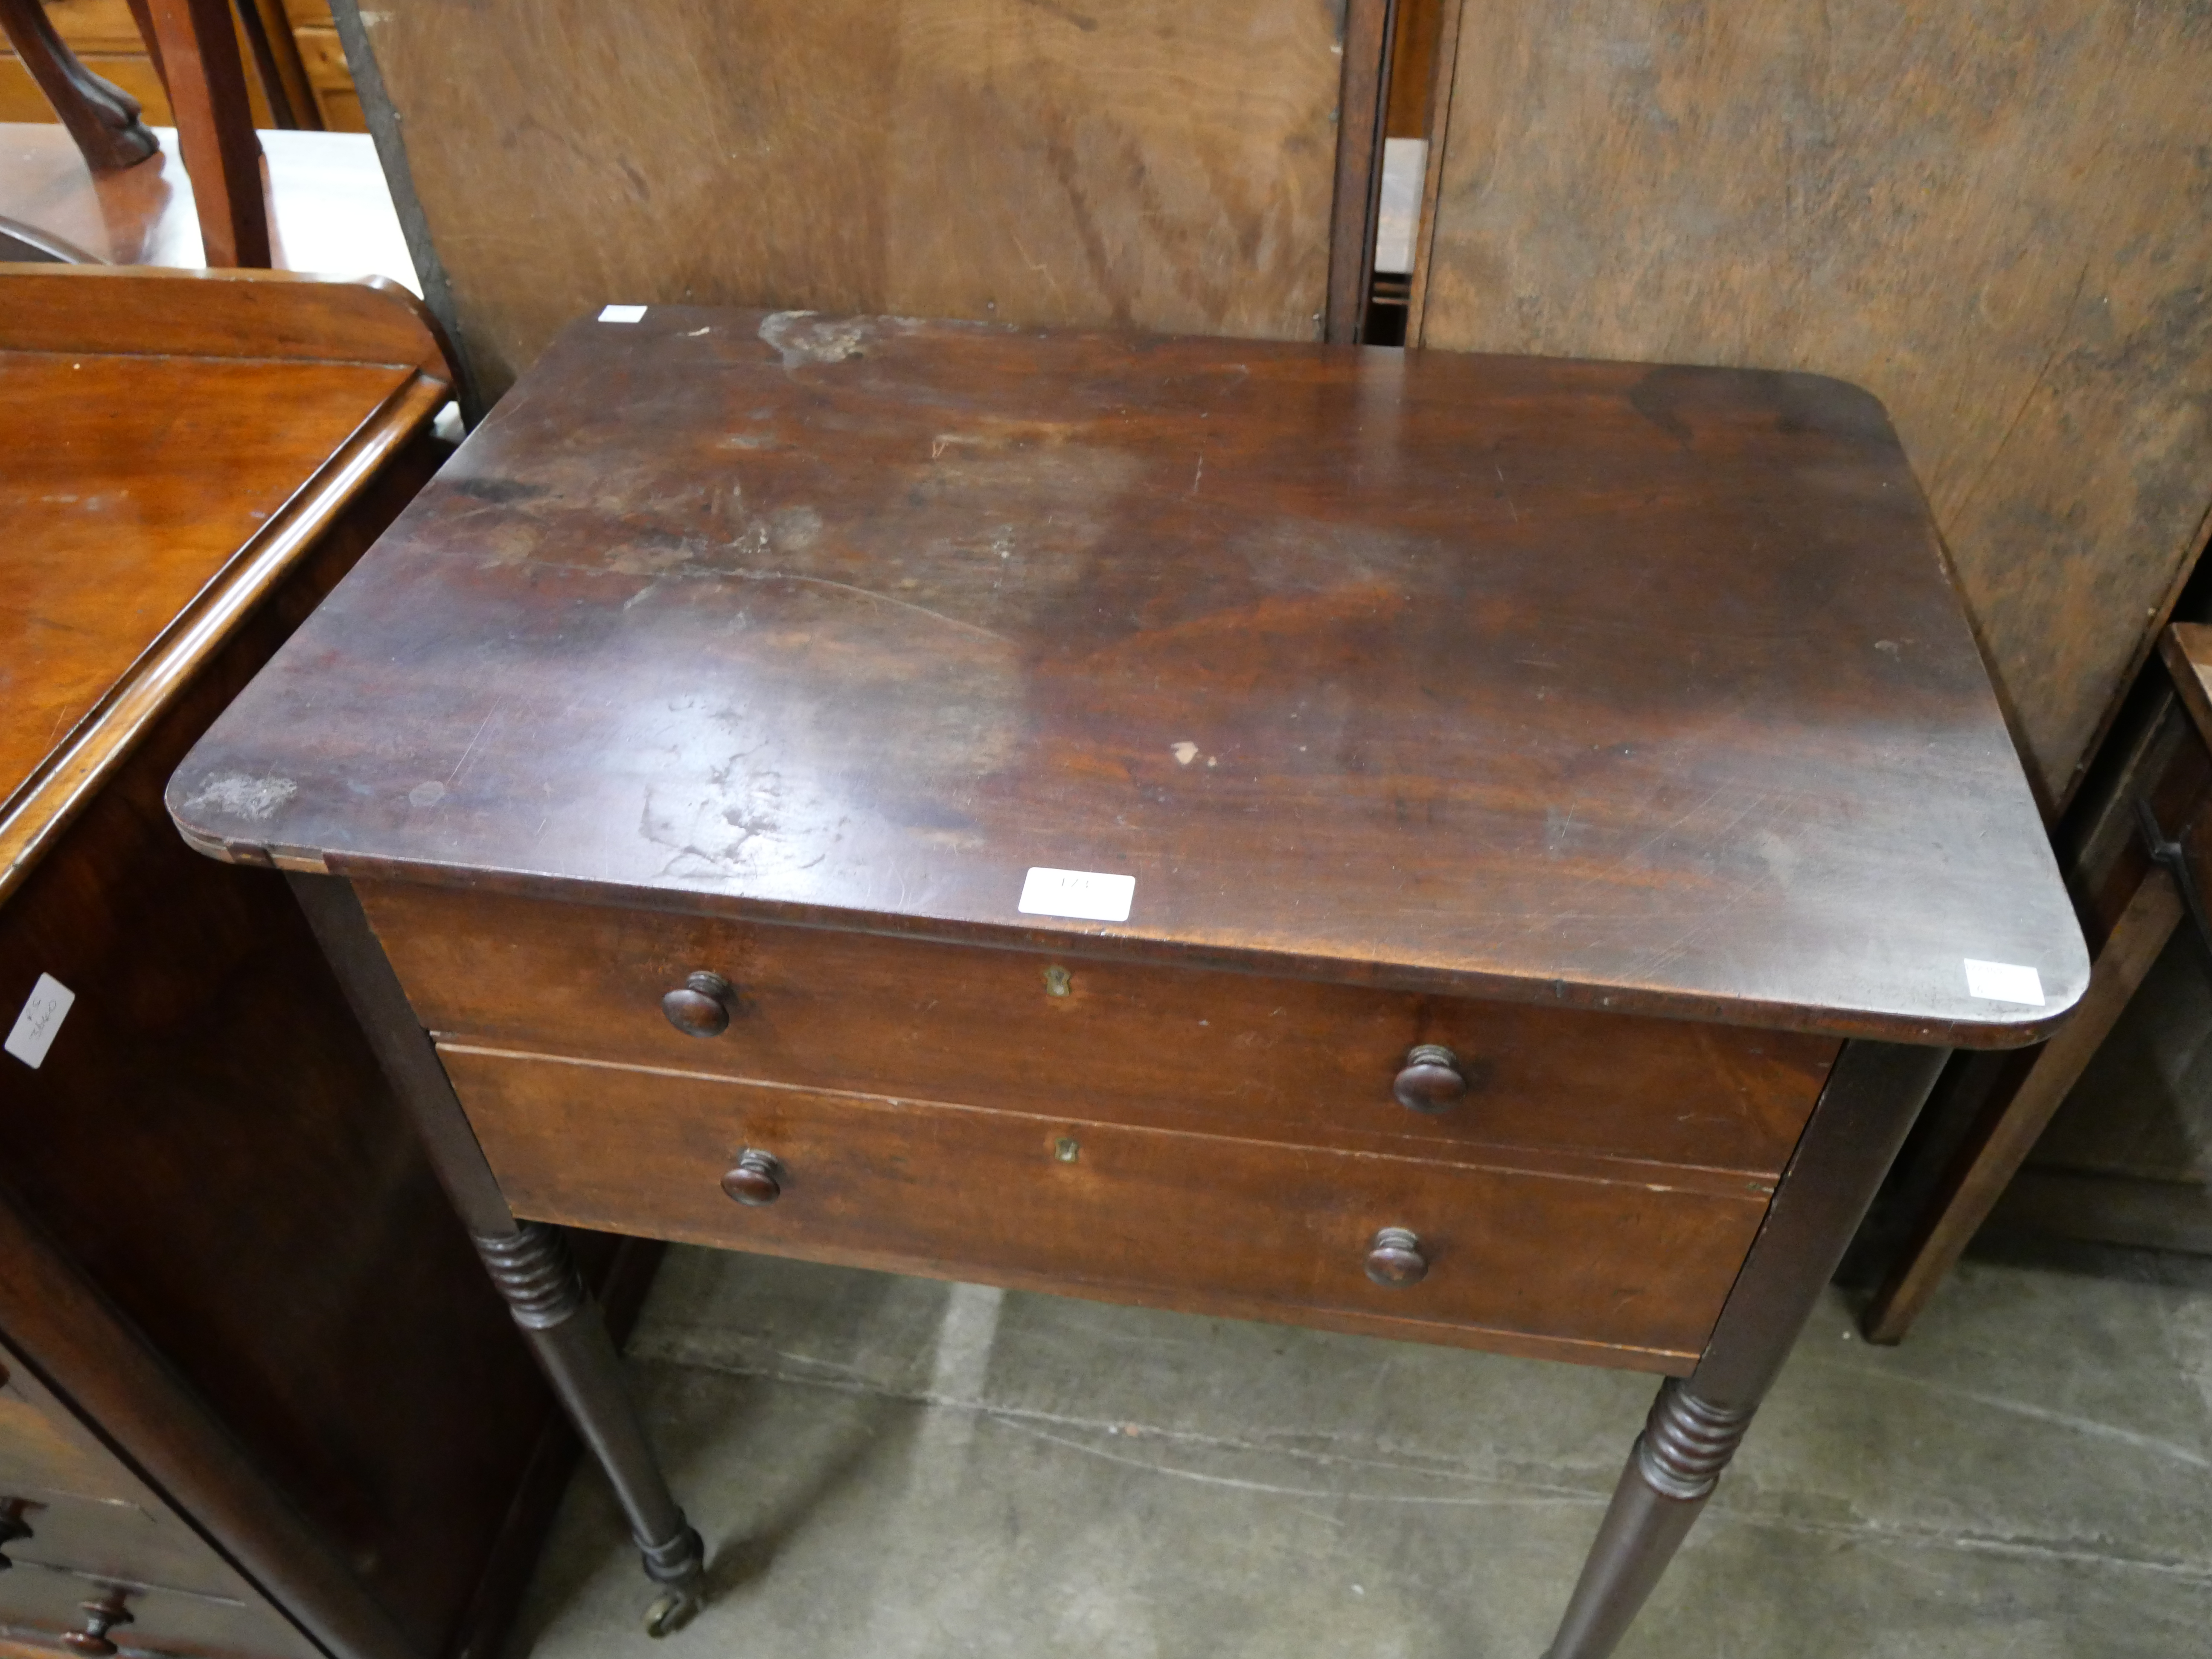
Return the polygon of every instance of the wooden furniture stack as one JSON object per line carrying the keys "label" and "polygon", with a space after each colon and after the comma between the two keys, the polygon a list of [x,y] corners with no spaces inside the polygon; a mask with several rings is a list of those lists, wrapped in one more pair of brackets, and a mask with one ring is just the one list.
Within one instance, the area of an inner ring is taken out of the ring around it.
{"label": "wooden furniture stack", "polygon": [[1952,1046],[2018,1045],[2057,1028],[2088,976],[2083,944],[1916,483],[1879,404],[1816,377],[688,307],[613,306],[574,324],[182,764],[167,797],[184,836],[214,858],[286,871],[486,1260],[616,1483],[669,1624],[700,1588],[701,1545],[655,1465],[554,1223],[1644,1370],[1666,1377],[1560,1629],[1553,1659],[1609,1653],[1718,1479]]}
{"label": "wooden furniture stack", "polygon": [[489,1652],[566,1470],[567,1436],[280,879],[212,869],[179,845],[160,805],[163,783],[194,740],[428,477],[441,453],[426,429],[451,389],[448,363],[416,303],[394,289],[279,276],[9,266],[0,275],[0,1651],[141,1652],[246,1659],[438,1659]]}

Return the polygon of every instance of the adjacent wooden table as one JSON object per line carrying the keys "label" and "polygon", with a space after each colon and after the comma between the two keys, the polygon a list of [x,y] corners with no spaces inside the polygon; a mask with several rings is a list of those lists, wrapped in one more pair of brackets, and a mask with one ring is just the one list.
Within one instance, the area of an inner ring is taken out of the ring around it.
{"label": "adjacent wooden table", "polygon": [[222,1659],[459,1659],[492,1652],[563,1480],[574,1442],[444,1200],[428,1159],[281,879],[211,866],[179,842],[161,807],[164,785],[201,733],[419,488],[445,452],[428,434],[452,373],[417,304],[396,289],[276,275],[64,268],[0,265],[0,1654],[144,1652]]}
{"label": "adjacent wooden table", "polygon": [[1951,1045],[2017,1045],[2050,1032],[2086,983],[2084,947],[1910,470],[1876,402],[1820,377],[662,307],[574,325],[177,772],[167,799],[187,839],[212,856],[287,869],[489,1262],[612,1475],[672,1620],[700,1563],[548,1222],[1644,1370],[1666,1376],[1552,1650],[1555,1659],[1609,1652],[1716,1483]]}

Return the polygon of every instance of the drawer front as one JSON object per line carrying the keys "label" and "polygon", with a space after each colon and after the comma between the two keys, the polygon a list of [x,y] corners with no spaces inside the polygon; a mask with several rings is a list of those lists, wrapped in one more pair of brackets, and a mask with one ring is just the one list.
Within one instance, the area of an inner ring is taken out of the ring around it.
{"label": "drawer front", "polygon": [[[20,1505],[20,1518],[31,1533],[5,1546],[9,1560],[243,1601],[256,1595],[237,1572],[87,1429],[67,1406],[52,1394],[13,1352],[0,1346],[0,1502]],[[5,1606],[5,1588],[17,1575],[0,1574],[0,1606]]]}
{"label": "drawer front", "polygon": [[[364,882],[362,899],[419,1015],[434,1031],[475,1042],[809,1087],[1073,1115],[1109,1121],[1288,1137],[1313,1145],[1536,1147],[1773,1176],[1784,1167],[1838,1046],[1830,1038],[1399,993],[1226,972],[1139,966],[781,926]],[[1393,1080],[1412,1047],[1424,1042],[1448,1046],[1462,1061],[1470,1088],[1461,1103],[1433,1117],[1407,1110],[1393,1097]],[[661,997],[703,969],[736,987],[736,1015],[717,1036],[680,1034],[661,1012]]]}
{"label": "drawer front", "polygon": [[[21,1518],[31,1534],[7,1546],[7,1557],[20,1565],[118,1582],[156,1585],[240,1604],[259,1598],[235,1571],[173,1514],[118,1502],[92,1502],[64,1495],[19,1489],[0,1492],[0,1496],[23,1499]],[[0,1574],[0,1605],[4,1605],[11,1576]]]}
{"label": "drawer front", "polygon": [[[1687,1368],[1703,1344],[1764,1213],[1765,1200],[1748,1193],[1678,1188],[1399,1156],[1334,1152],[1085,1121],[752,1085],[441,1044],[441,1054],[491,1164],[517,1213],[547,1220],[775,1254],[1662,1370]],[[1370,1281],[1366,1258],[1376,1233],[1391,1226],[1412,1230],[1430,1267],[1419,1284],[1387,1289]],[[732,1200],[721,1179],[745,1148],[769,1152],[781,1164],[781,1195],[757,1208]]]}
{"label": "drawer front", "polygon": [[264,1605],[65,1571],[27,1563],[0,1576],[0,1641],[10,1640],[26,1649],[68,1652],[60,1639],[65,1632],[84,1629],[87,1616],[82,1605],[118,1592],[131,1622],[112,1626],[108,1638],[121,1649],[221,1659],[323,1659],[318,1650],[289,1624]]}

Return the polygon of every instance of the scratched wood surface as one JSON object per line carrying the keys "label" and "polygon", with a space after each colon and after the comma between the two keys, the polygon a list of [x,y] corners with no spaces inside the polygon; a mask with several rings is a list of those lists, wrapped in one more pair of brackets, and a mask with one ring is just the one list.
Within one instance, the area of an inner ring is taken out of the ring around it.
{"label": "scratched wood surface", "polygon": [[[579,322],[561,338],[178,773],[171,805],[196,843],[217,854],[858,927],[1910,1040],[2006,1043],[2051,1028],[2087,975],[2081,936],[1905,459],[1870,398],[1817,377],[657,307],[637,324]],[[1135,907],[1119,925],[1021,915],[1016,904],[1031,866],[1133,875]],[[1964,957],[2033,966],[2049,1000],[2016,1007],[1969,994]]]}
{"label": "scratched wood surface", "polygon": [[1339,5],[1324,0],[639,0],[612,8],[585,0],[394,0],[360,12],[400,125],[428,227],[456,294],[462,343],[488,396],[496,396],[566,321],[606,301],[697,301],[1313,339],[1325,301],[1340,60],[1335,50]]}
{"label": "scratched wood surface", "polygon": [[2212,24],[2197,7],[2128,7],[2086,0],[1946,0],[1911,7],[1840,7],[1804,0],[1712,8],[1626,0],[1519,1],[1464,8],[1425,319],[1425,342],[1448,347],[1804,368],[1856,380],[1885,400],[1923,484],[2044,800],[2063,799],[2194,553],[2212,494],[2212,313],[2204,283],[2212,259]]}

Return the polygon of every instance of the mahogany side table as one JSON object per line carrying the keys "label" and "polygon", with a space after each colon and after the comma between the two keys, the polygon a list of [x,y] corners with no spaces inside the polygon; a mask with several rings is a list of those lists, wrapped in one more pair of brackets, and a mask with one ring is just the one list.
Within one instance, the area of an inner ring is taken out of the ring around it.
{"label": "mahogany side table", "polygon": [[2084,946],[1911,471],[1876,401],[1820,377],[655,307],[613,308],[570,328],[182,764],[167,799],[185,837],[211,856],[287,870],[497,1279],[620,1492],[671,1624],[698,1583],[701,1545],[672,1498],[550,1223],[1650,1370],[1665,1377],[1553,1644],[1553,1659],[1608,1653],[1715,1485],[1952,1045],[2019,1045],[2052,1030],[2086,983]]}

